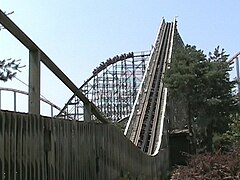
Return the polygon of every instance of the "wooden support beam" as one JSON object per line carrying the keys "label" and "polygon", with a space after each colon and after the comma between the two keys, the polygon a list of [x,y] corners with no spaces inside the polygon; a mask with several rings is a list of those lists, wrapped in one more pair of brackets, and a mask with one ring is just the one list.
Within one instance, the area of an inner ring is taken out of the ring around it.
{"label": "wooden support beam", "polygon": [[90,122],[91,120],[91,113],[92,115],[91,110],[91,104],[89,103],[85,103],[84,106],[84,121],[86,122]]}
{"label": "wooden support beam", "polygon": [[29,97],[28,102],[29,113],[40,115],[40,63],[41,55],[38,49],[35,51],[29,51]]}

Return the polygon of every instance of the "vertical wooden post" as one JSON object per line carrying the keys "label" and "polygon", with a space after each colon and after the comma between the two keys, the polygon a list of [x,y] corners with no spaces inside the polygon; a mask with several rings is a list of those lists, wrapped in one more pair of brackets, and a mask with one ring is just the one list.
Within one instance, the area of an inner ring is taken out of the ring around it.
{"label": "vertical wooden post", "polygon": [[14,92],[14,111],[16,112],[17,111],[16,108],[16,102],[17,104],[16,99],[16,92]]}
{"label": "vertical wooden post", "polygon": [[51,104],[51,117],[53,117],[53,106]]}
{"label": "vertical wooden post", "polygon": [[34,51],[30,50],[29,53],[29,94],[28,103],[29,113],[40,115],[40,61],[41,55],[38,49]]}
{"label": "vertical wooden post", "polygon": [[89,103],[84,103],[84,120],[85,122],[89,122],[91,119],[91,104]]}

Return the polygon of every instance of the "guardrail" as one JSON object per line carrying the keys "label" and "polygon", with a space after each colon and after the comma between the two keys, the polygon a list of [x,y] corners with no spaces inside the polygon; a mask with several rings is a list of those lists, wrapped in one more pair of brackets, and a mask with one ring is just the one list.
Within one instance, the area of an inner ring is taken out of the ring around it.
{"label": "guardrail", "polygon": [[[28,92],[24,91],[11,88],[8,88],[0,87],[0,111],[2,108],[2,92],[4,91],[8,91],[13,93],[13,111],[18,111],[17,108],[17,94],[20,94],[28,96],[29,94]],[[51,113],[51,117],[54,117],[54,109],[58,111],[61,111],[61,108],[51,102],[45,98],[40,97],[40,101],[41,101],[50,106]]]}

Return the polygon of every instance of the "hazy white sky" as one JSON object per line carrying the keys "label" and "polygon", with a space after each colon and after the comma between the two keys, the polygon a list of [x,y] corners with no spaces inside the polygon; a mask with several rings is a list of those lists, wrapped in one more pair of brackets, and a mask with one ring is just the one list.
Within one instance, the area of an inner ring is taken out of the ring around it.
{"label": "hazy white sky", "polygon": [[[62,70],[78,87],[90,76],[93,69],[102,61],[108,58],[125,52],[134,51],[149,50],[157,34],[158,28],[163,16],[168,21],[173,21],[174,17],[177,16],[179,31],[185,43],[195,45],[206,52],[212,51],[218,45],[224,48],[231,56],[240,51],[239,19],[240,15],[239,9],[240,5],[240,0],[203,0],[199,1],[185,0],[179,1],[147,0],[125,0],[117,1],[101,0],[103,1],[84,0],[80,1],[76,0],[61,1],[53,0],[43,0],[39,1],[27,0],[23,1],[17,0],[0,0],[0,9],[7,12],[15,11],[10,17]],[[42,65],[42,72],[41,94],[54,103],[62,107],[73,94]],[[12,57],[13,58],[22,59],[23,64],[28,64],[28,51],[5,30],[0,31],[0,59]],[[15,80],[6,83],[0,82],[0,87],[13,87],[18,89],[27,90],[27,86]],[[28,71],[26,67],[17,77],[28,84]]]}

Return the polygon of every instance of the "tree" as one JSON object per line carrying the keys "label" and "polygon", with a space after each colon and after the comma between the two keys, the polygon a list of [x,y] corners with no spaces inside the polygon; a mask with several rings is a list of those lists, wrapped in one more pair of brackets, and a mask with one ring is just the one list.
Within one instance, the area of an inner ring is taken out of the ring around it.
{"label": "tree", "polygon": [[[164,80],[167,87],[168,87],[170,96],[173,102],[180,102],[180,106],[175,108],[183,112],[182,114],[186,114],[186,119],[189,131],[190,136],[190,140],[192,144],[192,153],[195,153],[196,149],[196,145],[194,136],[193,123],[196,115],[196,111],[197,111],[196,107],[200,107],[196,104],[202,105],[198,102],[201,96],[198,92],[200,92],[199,90],[202,86],[202,77],[204,73],[205,61],[205,56],[201,50],[197,50],[195,46],[187,45],[184,47],[177,46],[174,52],[172,62],[170,65],[170,69],[167,72]],[[176,118],[179,122],[179,114],[175,114]]]}
{"label": "tree", "polygon": [[235,113],[237,114],[232,114],[230,118],[231,118],[231,122],[227,125],[229,125],[229,130],[225,132],[222,136],[220,140],[224,140],[222,141],[227,142],[232,146],[231,149],[236,148],[236,147],[239,148],[240,146],[240,117],[239,113]]}
{"label": "tree", "polygon": [[5,82],[9,80],[9,79],[12,80],[12,78],[16,76],[17,72],[21,72],[20,69],[24,67],[25,67],[25,65],[21,66],[20,65],[20,61],[22,60],[18,59],[20,60],[11,59],[11,58],[6,60],[4,59],[5,60],[0,60],[0,80]]}
{"label": "tree", "polygon": [[197,123],[201,129],[205,131],[207,151],[212,151],[212,145],[213,133],[224,133],[228,128],[228,124],[230,121],[230,115],[235,111],[237,106],[237,102],[234,95],[232,91],[234,87],[235,82],[230,80],[230,75],[229,73],[231,70],[230,64],[227,61],[228,57],[225,53],[224,49],[220,50],[218,46],[212,55],[210,52],[208,60],[206,58],[207,70],[204,75],[204,79],[205,89],[202,90],[204,98],[202,104],[205,105],[200,107],[202,108],[198,110],[198,114]]}
{"label": "tree", "polygon": [[229,120],[229,116],[236,104],[233,97],[232,90],[235,82],[231,82],[229,76],[230,66],[227,62],[227,56],[224,50],[220,51],[218,46],[215,50],[213,54],[210,53],[208,58],[204,55],[202,50],[197,50],[195,46],[186,45],[186,46],[176,49],[173,55],[173,59],[169,69],[166,74],[164,81],[169,90],[172,99],[181,99],[183,107],[177,107],[184,110],[186,113],[189,131],[194,152],[196,148],[196,143],[194,135],[202,133],[202,138],[201,138],[207,147],[208,152],[212,150],[212,137],[214,132],[219,132],[226,131]]}

